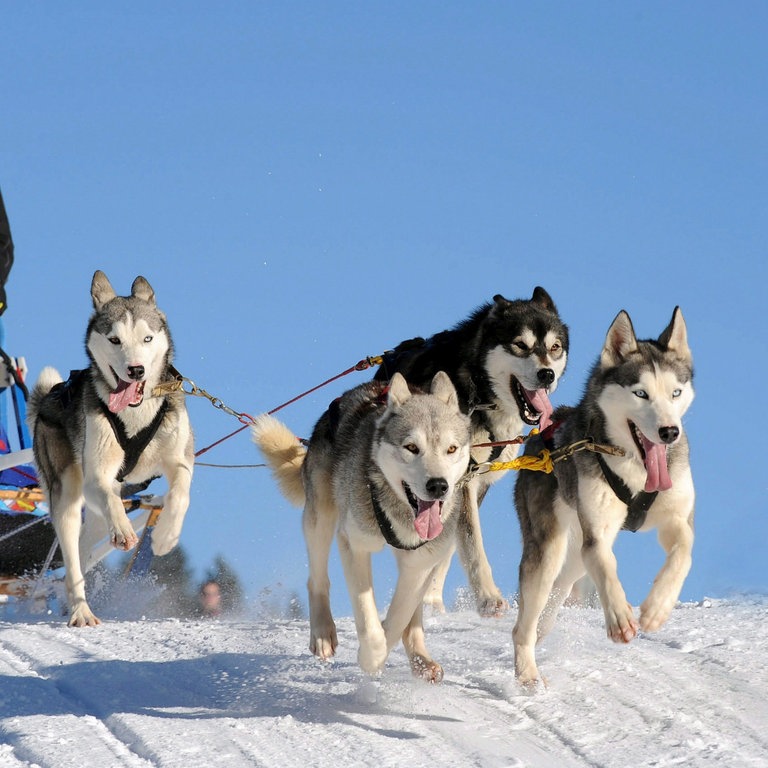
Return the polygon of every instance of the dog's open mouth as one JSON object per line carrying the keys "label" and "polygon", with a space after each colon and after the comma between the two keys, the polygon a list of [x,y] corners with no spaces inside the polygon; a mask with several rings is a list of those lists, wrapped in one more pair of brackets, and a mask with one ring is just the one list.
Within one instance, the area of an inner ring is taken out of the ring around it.
{"label": "dog's open mouth", "polygon": [[108,407],[111,412],[117,413],[123,410],[127,407],[135,407],[142,404],[145,385],[145,381],[124,381],[111,369],[118,383],[116,388],[110,392]]}
{"label": "dog's open mouth", "polygon": [[643,459],[647,474],[645,491],[649,492],[666,490],[672,487],[672,483],[668,473],[666,449],[666,444],[656,443],[648,439],[632,421],[628,421],[630,431]]}
{"label": "dog's open mouth", "polygon": [[542,430],[551,424],[551,417],[553,410],[546,389],[526,390],[515,376],[510,376],[510,389],[518,405],[520,415],[525,424],[538,427]]}
{"label": "dog's open mouth", "polygon": [[437,537],[443,530],[442,513],[443,501],[435,499],[429,500],[419,499],[405,482],[402,483],[408,501],[414,512],[414,527],[421,540],[431,540]]}

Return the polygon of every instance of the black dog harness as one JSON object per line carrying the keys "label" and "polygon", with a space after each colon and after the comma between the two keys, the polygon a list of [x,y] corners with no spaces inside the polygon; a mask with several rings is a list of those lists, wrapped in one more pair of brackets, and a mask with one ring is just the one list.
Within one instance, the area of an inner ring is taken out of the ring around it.
{"label": "black dog harness", "polygon": [[612,470],[600,454],[595,454],[606,481],[619,499],[627,506],[628,513],[621,529],[633,532],[637,532],[645,522],[648,511],[658,495],[658,491],[641,491],[634,496],[624,481]]}
{"label": "black dog harness", "polygon": [[[636,533],[644,524],[649,510],[658,495],[658,491],[649,492],[643,491],[633,495],[626,483],[612,470],[599,452],[595,452],[594,455],[606,481],[617,497],[627,508],[627,515],[621,529]],[[555,451],[555,432],[564,423],[561,419],[549,425],[539,436],[550,451]],[[587,437],[590,442],[595,443],[593,438]]]}
{"label": "black dog harness", "polygon": [[375,517],[381,533],[388,544],[396,549],[407,551],[415,550],[427,543],[427,540],[420,541],[418,544],[410,545],[403,544],[398,537],[389,518],[383,510],[373,483],[369,477],[368,483],[371,501]]}
{"label": "black dog harness", "polygon": [[141,455],[147,447],[157,432],[168,410],[168,400],[163,397],[163,401],[154,418],[149,424],[132,437],[128,436],[122,421],[102,402],[102,412],[110,424],[117,440],[124,453],[123,463],[116,477],[117,481],[121,483],[135,468]]}
{"label": "black dog harness", "polygon": [[[124,453],[123,463],[116,477],[117,482],[123,483],[125,477],[135,469],[141,455],[156,434],[167,412],[169,406],[168,399],[164,397],[158,412],[149,424],[132,437],[128,436],[123,423],[116,415],[110,411],[105,403],[99,398],[102,413],[107,419],[120,446]],[[67,409],[72,407],[78,393],[90,379],[90,369],[72,370],[67,381],[56,384],[47,395],[59,400],[62,409]],[[40,417],[43,422],[57,426],[62,426],[58,422],[51,418],[49,414],[41,412]]]}

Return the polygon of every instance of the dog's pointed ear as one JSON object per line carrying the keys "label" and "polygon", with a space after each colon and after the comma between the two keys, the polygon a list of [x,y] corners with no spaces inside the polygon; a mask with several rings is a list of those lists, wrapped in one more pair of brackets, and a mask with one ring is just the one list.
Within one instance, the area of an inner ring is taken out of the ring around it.
{"label": "dog's pointed ear", "polygon": [[97,270],[93,276],[91,288],[91,293],[94,309],[99,310],[107,303],[117,296],[104,272]]}
{"label": "dog's pointed ear", "polygon": [[452,407],[458,408],[458,396],[455,388],[449,376],[443,371],[438,371],[434,376],[431,383],[430,392],[443,402]]}
{"label": "dog's pointed ear", "polygon": [[155,304],[155,293],[147,280],[142,276],[137,276],[132,285],[131,292],[131,296],[142,300],[153,305]]}
{"label": "dog's pointed ear", "polygon": [[493,302],[488,313],[488,317],[492,319],[502,317],[506,308],[512,303],[501,294],[496,294],[493,298]]}
{"label": "dog's pointed ear", "polygon": [[557,309],[551,297],[543,287],[536,286],[532,295],[531,302],[538,305],[542,308],[553,313],[557,314]]}
{"label": "dog's pointed ear", "polygon": [[412,396],[405,378],[398,372],[393,375],[389,383],[387,398],[387,409],[397,409],[407,400]]}
{"label": "dog's pointed ear", "polygon": [[658,343],[666,349],[674,352],[682,359],[690,360],[692,356],[687,339],[687,328],[681,311],[679,305],[674,309],[671,321],[667,327],[658,338]]}
{"label": "dog's pointed ear", "polygon": [[620,363],[632,352],[638,349],[637,340],[631,320],[626,311],[621,310],[609,328],[601,355],[601,363],[603,367],[611,367]]}

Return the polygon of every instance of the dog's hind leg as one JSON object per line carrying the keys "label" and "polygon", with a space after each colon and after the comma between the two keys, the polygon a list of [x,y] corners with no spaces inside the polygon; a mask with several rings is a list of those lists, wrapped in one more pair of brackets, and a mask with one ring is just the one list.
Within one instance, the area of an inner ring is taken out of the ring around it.
{"label": "dog's hind leg", "polygon": [[402,641],[409,659],[413,675],[430,683],[438,683],[443,680],[444,672],[442,666],[431,658],[425,644],[425,638],[423,624],[423,603],[418,605],[409,623],[402,634]]}
{"label": "dog's hind leg", "polygon": [[338,521],[338,510],[331,496],[330,484],[316,481],[325,478],[313,472],[306,475],[315,482],[307,482],[306,501],[302,518],[303,531],[308,552],[309,576],[307,584],[310,615],[310,651],[321,659],[327,659],[334,655],[338,644],[337,633],[330,606],[330,581],[328,571],[330,552]]}
{"label": "dog's hind leg", "polygon": [[423,601],[424,605],[431,608],[435,613],[445,613],[445,606],[443,596],[445,583],[455,549],[455,544],[451,550],[450,554],[446,556],[444,560],[435,567],[432,572]]}
{"label": "dog's hind leg", "polygon": [[574,585],[586,572],[581,555],[581,538],[572,529],[567,538],[567,546],[564,562],[559,573],[554,582],[546,605],[539,619],[537,631],[537,642],[539,642],[550,632],[554,625],[559,611],[563,604],[570,595]]}
{"label": "dog's hind leg", "polygon": [[63,470],[54,486],[50,490],[51,513],[65,565],[65,583],[70,611],[69,626],[94,626],[100,624],[100,620],[93,614],[86,600],[84,575],[80,557],[80,537],[82,522],[83,489],[82,475],[79,467],[73,464]]}
{"label": "dog's hind leg", "polygon": [[513,630],[513,637],[515,656],[515,672],[519,682],[526,686],[531,686],[538,682],[540,678],[535,659],[535,646],[539,636],[539,621],[546,608],[554,584],[563,564],[567,547],[567,533],[552,517],[553,525],[547,530],[534,531],[524,542],[520,566],[519,605],[517,621]]}
{"label": "dog's hind leg", "polygon": [[83,570],[87,573],[96,563],[98,559],[97,545],[108,536],[109,532],[106,520],[101,514],[96,514],[91,509],[86,509],[80,533],[80,542],[79,546],[80,560]]}
{"label": "dog's hind leg", "polygon": [[494,581],[490,564],[487,558],[483,544],[479,515],[479,503],[477,489],[477,478],[463,488],[463,501],[457,534],[458,548],[459,554],[477,602],[478,611],[481,616],[496,617],[503,615],[508,609],[508,604]]}

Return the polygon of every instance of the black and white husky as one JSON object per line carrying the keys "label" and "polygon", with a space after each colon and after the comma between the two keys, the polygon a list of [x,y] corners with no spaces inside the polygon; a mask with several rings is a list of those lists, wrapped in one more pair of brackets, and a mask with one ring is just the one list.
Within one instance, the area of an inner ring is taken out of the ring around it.
{"label": "black and white husky", "polygon": [[[554,474],[522,470],[516,483],[515,500],[522,530],[523,549],[520,570],[519,614],[513,633],[516,675],[521,683],[532,686],[539,678],[534,651],[535,643],[552,628],[558,610],[576,582],[586,571],[594,582],[604,611],[608,636],[616,642],[629,643],[640,629],[653,632],[666,621],[677,600],[692,562],[694,495],[687,440],[681,421],[694,396],[692,360],[682,313],[676,308],[670,323],[657,340],[638,341],[628,314],[622,310],[609,328],[603,350],[590,375],[582,401],[576,407],[558,409],[554,415],[554,448],[573,445],[582,440],[623,450],[623,456],[584,451],[556,464]],[[667,558],[640,610],[639,623],[619,581],[612,545],[621,528],[644,531],[655,528]],[[532,442],[526,449],[534,453],[543,447]]]}
{"label": "black and white husky", "polygon": [[[87,326],[86,349],[90,364],[86,370],[75,371],[65,383],[54,368],[44,368],[30,396],[28,416],[39,479],[46,496],[64,560],[71,626],[97,625],[99,621],[86,602],[84,582],[88,554],[95,543],[108,535],[116,548],[129,550],[138,542],[120,497],[120,484],[140,485],[163,474],[169,482],[163,510],[152,534],[153,553],[163,555],[177,544],[189,502],[194,459],[192,433],[182,392],[154,395],[157,385],[172,379],[173,346],[165,315],[157,307],[153,289],[143,276],[136,277],[129,297],[117,296],[103,271],[94,272],[91,289],[94,311]],[[82,524],[83,502],[87,510]]]}
{"label": "black and white husky", "polygon": [[[491,461],[510,461],[520,452],[518,445],[479,447],[485,444],[513,439],[532,427],[546,428],[552,412],[549,396],[556,388],[566,366],[569,343],[568,328],[562,321],[550,296],[542,287],[536,287],[530,300],[509,300],[499,295],[452,329],[441,332],[427,339],[417,338],[403,342],[386,356],[375,377],[385,381],[397,370],[412,384],[425,387],[438,369],[447,372],[456,387],[462,409],[472,417],[472,444],[471,461],[475,464]],[[505,475],[506,471],[495,471],[477,475],[464,489],[464,501],[457,539],[459,553],[481,615],[498,615],[506,610],[507,604],[494,580],[483,544],[478,509],[490,485]],[[448,556],[424,601],[443,610],[443,587],[450,560]]]}
{"label": "black and white husky", "polygon": [[[452,551],[462,498],[457,485],[465,476],[469,455],[469,419],[460,411],[456,391],[446,373],[437,372],[428,391],[412,391],[399,373],[394,375],[390,384],[374,381],[360,385],[343,395],[318,421],[306,451],[288,428],[272,416],[259,416],[253,427],[253,436],[272,469],[286,498],[304,507],[303,526],[309,559],[310,650],[321,659],[334,655],[338,638],[330,608],[328,562],[332,540],[336,534],[353,609],[359,642],[358,660],[365,673],[379,674],[391,649],[402,639],[414,674],[431,682],[439,682],[444,671],[430,656],[424,644],[422,600],[436,569]],[[370,555],[387,545],[391,547],[398,564],[398,582],[385,620],[381,623],[374,597]]]}

